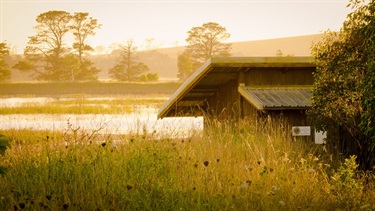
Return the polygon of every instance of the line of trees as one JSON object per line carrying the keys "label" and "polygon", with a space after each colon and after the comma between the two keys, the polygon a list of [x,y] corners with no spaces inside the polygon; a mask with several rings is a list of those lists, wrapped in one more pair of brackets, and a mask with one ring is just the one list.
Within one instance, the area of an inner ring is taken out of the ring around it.
{"label": "line of trees", "polygon": [[[88,38],[95,35],[96,31],[101,28],[101,24],[98,23],[97,19],[90,17],[88,13],[78,12],[71,14],[65,11],[49,11],[39,15],[36,19],[37,24],[34,28],[37,34],[30,37],[27,45],[24,51],[24,58],[12,67],[25,72],[31,72],[34,79],[38,80],[53,81],[74,81],[97,80],[97,76],[100,70],[94,66],[93,62],[88,59],[87,55],[94,50],[88,43]],[[117,64],[108,71],[111,78],[121,81],[157,81],[159,78],[157,73],[152,73],[144,74],[150,70],[145,64],[137,61],[136,54],[136,48],[132,40],[127,46],[121,46],[123,52]],[[3,58],[5,54],[10,54],[5,43],[0,45],[1,49],[0,66],[1,64],[0,75],[0,80],[5,80],[9,79],[11,73],[7,65]],[[69,35],[73,37],[74,41],[69,45],[66,41]]]}
{"label": "line of trees", "polygon": [[[13,67],[22,71],[31,71],[35,79],[51,81],[66,81],[93,80],[97,79],[97,74],[100,70],[95,67],[91,61],[85,58],[85,54],[93,50],[91,46],[87,44],[88,37],[95,35],[95,31],[101,27],[97,20],[91,17],[86,13],[79,12],[72,14],[65,11],[49,11],[39,15],[36,19],[37,24],[34,28],[37,34],[30,37],[27,45],[24,51],[24,58]],[[64,40],[70,33],[74,36],[74,42],[69,46]]]}
{"label": "line of trees", "polygon": [[[100,70],[94,66],[93,62],[88,59],[87,55],[94,50],[88,43],[89,36],[94,36],[96,32],[101,26],[96,19],[90,17],[88,13],[81,12],[77,12],[73,14],[65,11],[48,11],[37,16],[36,20],[37,24],[34,28],[36,33],[35,35],[29,36],[29,40],[24,52],[24,57],[12,67],[24,72],[32,72],[31,76],[36,80],[55,81],[72,81],[97,80],[97,76]],[[186,40],[188,43],[187,49],[178,56],[178,78],[183,81],[208,59],[213,56],[230,56],[231,44],[223,42],[231,36],[225,29],[217,23],[209,22],[201,26],[195,27],[188,31],[188,36]],[[120,81],[156,81],[160,78],[157,73],[148,73],[149,69],[147,65],[138,61],[137,54],[137,49],[134,45],[133,40],[128,40],[126,45],[120,45],[120,54],[117,62],[108,72],[109,76],[114,79]],[[4,59],[9,53],[8,47],[5,42],[0,44],[0,81],[9,80],[11,75],[9,68]],[[69,36],[74,38],[74,42],[69,44],[65,41]]]}

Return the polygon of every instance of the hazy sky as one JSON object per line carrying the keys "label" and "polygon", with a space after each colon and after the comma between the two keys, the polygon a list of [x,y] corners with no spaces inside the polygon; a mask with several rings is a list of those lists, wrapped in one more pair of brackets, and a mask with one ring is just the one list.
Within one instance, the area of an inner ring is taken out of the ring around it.
{"label": "hazy sky", "polygon": [[255,40],[312,34],[321,33],[328,29],[337,30],[341,28],[342,24],[350,10],[346,7],[348,0],[243,0],[239,1],[233,0],[163,0],[136,1],[124,0],[103,0],[99,1],[91,0],[33,0],[0,0],[0,42],[6,41],[13,46],[17,46],[18,53],[22,53],[29,36],[35,35],[33,28],[36,24],[35,18],[40,14],[52,10],[62,10],[70,12],[88,12],[90,16],[97,19],[102,25],[95,36],[88,40],[93,47],[100,45],[108,46],[112,43],[124,44],[130,38],[134,39],[136,46],[142,46],[146,38],[155,38],[154,44],[158,44],[164,47],[170,47],[176,45],[186,45],[185,40],[188,32],[192,27],[199,26],[207,22],[216,22],[225,27],[231,35],[230,42]]}

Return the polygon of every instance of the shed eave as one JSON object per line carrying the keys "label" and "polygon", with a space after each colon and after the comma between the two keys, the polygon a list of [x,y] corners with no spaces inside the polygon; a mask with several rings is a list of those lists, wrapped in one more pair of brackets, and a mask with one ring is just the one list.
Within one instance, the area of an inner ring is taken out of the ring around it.
{"label": "shed eave", "polygon": [[196,71],[177,89],[174,93],[162,106],[158,111],[157,119],[158,117],[158,119],[166,117],[167,114],[171,107],[176,104],[179,100],[180,99],[203,77],[206,75],[210,68],[212,58],[210,59],[209,59]]}

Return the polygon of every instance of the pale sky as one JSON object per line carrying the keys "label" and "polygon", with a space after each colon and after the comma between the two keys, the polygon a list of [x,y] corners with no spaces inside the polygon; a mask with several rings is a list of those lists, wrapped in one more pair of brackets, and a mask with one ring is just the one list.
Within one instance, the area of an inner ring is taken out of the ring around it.
{"label": "pale sky", "polygon": [[219,0],[151,0],[147,1],[143,0],[134,1],[126,0],[90,0],[0,0],[0,42],[7,41],[12,47],[16,45],[18,53],[22,53],[28,41],[28,36],[36,35],[33,27],[37,24],[35,20],[39,14],[52,10],[63,10],[71,13],[78,12],[88,12],[90,16],[97,19],[102,26],[97,32],[95,36],[89,38],[89,42],[94,48],[99,45],[108,46],[112,43],[124,44],[129,39],[133,39],[136,46],[142,46],[147,38],[154,38],[154,43],[163,47],[181,46],[186,45],[187,32],[193,27],[202,25],[207,22],[216,22],[225,28],[231,35],[230,42],[257,40],[322,33],[328,29],[333,30],[339,30],[351,9],[345,7],[349,0]]}

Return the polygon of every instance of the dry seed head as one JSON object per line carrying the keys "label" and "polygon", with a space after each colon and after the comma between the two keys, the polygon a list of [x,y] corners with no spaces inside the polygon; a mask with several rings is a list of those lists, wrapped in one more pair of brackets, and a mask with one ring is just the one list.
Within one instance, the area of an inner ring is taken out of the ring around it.
{"label": "dry seed head", "polygon": [[25,207],[25,203],[24,202],[20,202],[22,203],[19,203],[19,207],[22,209],[26,208]]}
{"label": "dry seed head", "polygon": [[312,168],[307,171],[310,173],[315,173],[316,172],[315,169]]}

